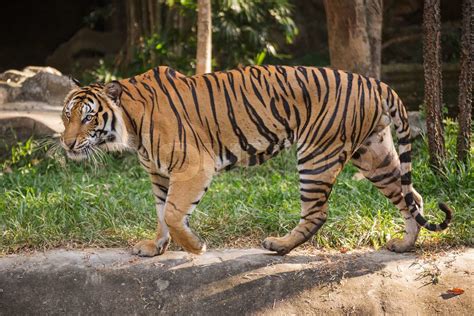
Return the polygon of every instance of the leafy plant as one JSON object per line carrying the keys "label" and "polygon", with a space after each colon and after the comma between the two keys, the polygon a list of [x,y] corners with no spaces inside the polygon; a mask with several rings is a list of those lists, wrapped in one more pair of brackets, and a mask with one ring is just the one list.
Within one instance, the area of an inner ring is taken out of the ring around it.
{"label": "leafy plant", "polygon": [[9,158],[2,162],[2,169],[4,170],[13,166],[18,167],[31,167],[31,161],[33,153],[33,142],[31,138],[24,142],[19,142],[15,145],[11,147],[11,154]]}
{"label": "leafy plant", "polygon": [[[291,43],[297,34],[298,30],[292,18],[292,7],[288,0],[256,0],[252,1],[240,0],[215,0],[213,4],[213,36],[215,47],[214,51],[219,68],[228,68],[240,64],[253,64],[257,61],[262,64],[267,54],[270,56],[277,56],[279,44],[284,42]],[[260,59],[255,59],[256,54],[259,54]],[[262,51],[266,54],[261,55]]]}
{"label": "leafy plant", "polygon": [[[289,0],[213,0],[212,5],[213,41],[213,69],[224,69],[233,68],[239,65],[256,64],[261,65],[270,57],[288,58],[278,54],[279,46],[284,42],[290,43],[298,33],[296,26],[292,18],[292,7]],[[196,0],[166,0],[162,5],[160,26],[156,32],[149,36],[143,35],[139,44],[134,49],[134,58],[126,68],[119,71],[112,61],[102,60],[97,68],[86,72],[83,76],[83,80],[87,83],[94,81],[107,81],[140,73],[159,65],[166,65],[174,68],[179,71],[189,75],[194,74],[197,38],[196,29]]]}
{"label": "leafy plant", "polygon": [[97,68],[85,71],[82,76],[80,80],[82,84],[89,84],[95,82],[107,82],[119,79],[123,77],[119,72],[117,68],[113,64],[113,62],[106,60],[100,58],[99,63]]}

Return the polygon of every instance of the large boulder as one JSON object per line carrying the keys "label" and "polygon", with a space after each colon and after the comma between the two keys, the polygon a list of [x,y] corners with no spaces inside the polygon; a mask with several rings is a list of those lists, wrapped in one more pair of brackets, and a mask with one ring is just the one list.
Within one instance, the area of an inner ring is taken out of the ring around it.
{"label": "large boulder", "polygon": [[40,72],[35,75],[25,80],[22,86],[21,92],[18,96],[18,101],[27,101],[31,100],[40,101],[53,105],[62,106],[64,100],[68,92],[73,88],[73,84],[69,78],[62,76],[46,72]]}
{"label": "large boulder", "polygon": [[38,138],[42,139],[56,136],[62,131],[61,112],[64,98],[67,94],[75,85],[70,78],[62,75],[58,70],[50,67],[39,67],[31,66],[20,70],[9,70],[0,74],[0,161],[9,154],[11,146],[20,141],[24,141],[30,138]]}
{"label": "large boulder", "polygon": [[51,67],[47,67],[29,66],[20,71],[16,70],[8,70],[0,75],[0,109],[2,109],[2,105],[14,102],[16,103],[29,101],[42,102],[54,106],[61,107],[64,99],[67,94],[74,86],[73,81],[68,77],[63,75],[57,70]]}

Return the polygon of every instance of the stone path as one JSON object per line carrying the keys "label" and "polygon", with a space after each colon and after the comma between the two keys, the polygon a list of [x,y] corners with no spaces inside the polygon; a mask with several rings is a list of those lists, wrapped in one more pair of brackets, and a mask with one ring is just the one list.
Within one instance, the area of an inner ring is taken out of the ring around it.
{"label": "stone path", "polygon": [[[416,314],[423,315],[444,314],[469,315],[474,309],[474,248],[441,253],[428,259],[422,259],[414,253],[397,254],[386,251],[358,251],[342,253],[316,251],[312,252],[295,251],[283,258],[258,249],[241,249],[212,251],[198,257],[182,252],[169,252],[162,256],[151,258],[133,257],[127,249],[116,249],[56,250],[23,255],[13,255],[0,258],[0,315],[25,314],[155,314],[159,313],[192,315],[261,314],[278,315],[301,314]],[[446,291],[456,287],[461,288],[466,292],[458,297]]]}

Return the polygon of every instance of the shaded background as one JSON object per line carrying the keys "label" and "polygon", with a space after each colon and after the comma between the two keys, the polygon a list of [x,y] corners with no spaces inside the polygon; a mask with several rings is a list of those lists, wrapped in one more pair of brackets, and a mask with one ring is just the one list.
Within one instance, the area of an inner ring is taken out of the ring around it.
{"label": "shaded background", "polygon": [[[52,66],[67,74],[71,74],[81,79],[87,71],[97,68],[102,59],[112,63],[119,53],[126,39],[124,1],[116,0],[92,0],[70,1],[50,0],[38,1],[18,0],[12,2],[8,1],[2,2],[0,37],[2,41],[0,52],[0,72],[10,69],[20,69],[29,65],[47,65]],[[384,0],[382,67],[382,79],[392,85],[404,99],[409,108],[414,108],[422,103],[423,91],[422,53],[422,20],[423,0]],[[293,0],[293,18],[299,31],[291,44],[286,43],[279,34],[275,34],[279,55],[284,57],[267,57],[263,63],[274,63],[324,66],[329,64],[326,18],[322,0]],[[461,8],[461,0],[442,0],[441,4],[442,20],[442,37],[443,61],[446,65],[444,71],[444,99],[451,115],[454,113],[457,101],[457,88]],[[213,44],[214,56],[226,48],[214,40]],[[218,68],[229,68],[238,66],[230,63]],[[179,64],[173,66],[185,72]]]}

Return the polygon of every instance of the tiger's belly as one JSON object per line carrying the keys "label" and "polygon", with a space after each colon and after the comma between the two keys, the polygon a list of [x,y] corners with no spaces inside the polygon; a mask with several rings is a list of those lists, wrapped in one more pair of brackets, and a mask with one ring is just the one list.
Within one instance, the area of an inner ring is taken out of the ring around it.
{"label": "tiger's belly", "polygon": [[245,167],[259,165],[263,163],[269,159],[274,157],[283,150],[289,148],[293,144],[293,140],[283,139],[273,143],[263,140],[249,142],[248,146],[244,148],[239,144],[232,144],[225,146],[226,150],[222,155],[217,155],[216,160],[216,171],[229,170],[235,167]]}

